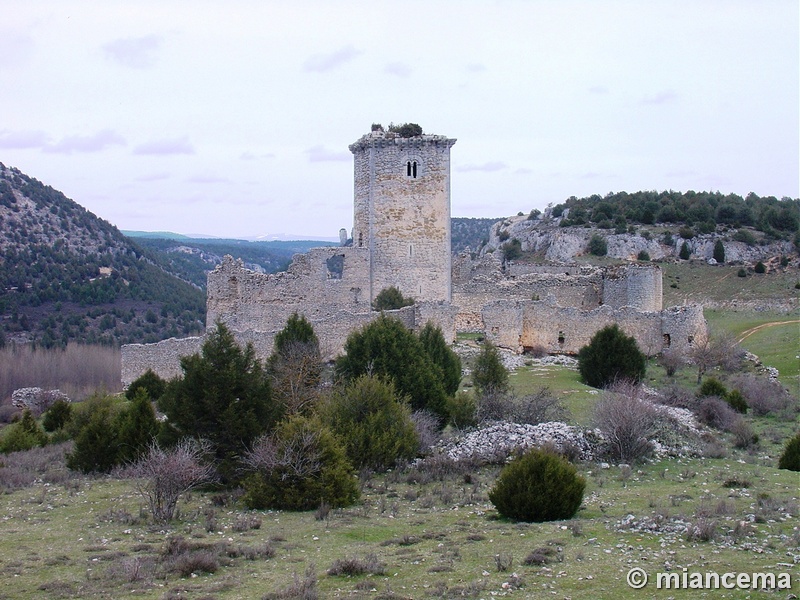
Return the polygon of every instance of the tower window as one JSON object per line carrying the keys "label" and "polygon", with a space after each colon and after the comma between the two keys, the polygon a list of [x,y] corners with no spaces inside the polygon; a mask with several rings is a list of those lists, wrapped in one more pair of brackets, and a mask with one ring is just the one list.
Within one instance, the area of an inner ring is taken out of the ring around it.
{"label": "tower window", "polygon": [[417,178],[418,170],[418,165],[417,161],[407,161],[406,168],[406,173],[407,177],[412,178]]}
{"label": "tower window", "polygon": [[358,247],[363,247],[363,233],[361,232],[359,232],[358,241]]}

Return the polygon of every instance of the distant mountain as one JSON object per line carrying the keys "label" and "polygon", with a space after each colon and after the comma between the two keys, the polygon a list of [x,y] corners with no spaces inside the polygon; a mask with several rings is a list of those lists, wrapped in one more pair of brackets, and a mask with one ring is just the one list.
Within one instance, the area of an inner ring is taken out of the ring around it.
{"label": "distant mountain", "polygon": [[335,245],[331,243],[305,240],[297,241],[284,241],[254,242],[230,239],[197,239],[185,237],[174,239],[159,237],[136,237],[134,242],[150,251],[160,266],[202,289],[206,288],[207,274],[228,254],[243,260],[247,268],[262,273],[274,273],[286,269],[295,253],[305,252],[313,247]]}
{"label": "distant mountain", "polygon": [[114,226],[98,217],[50,186],[0,163],[0,345],[10,341],[34,341],[46,347],[65,345],[71,341],[108,344],[157,341],[169,337],[196,334],[203,331],[205,318],[205,295],[198,287],[177,277],[152,253],[118,231]]}

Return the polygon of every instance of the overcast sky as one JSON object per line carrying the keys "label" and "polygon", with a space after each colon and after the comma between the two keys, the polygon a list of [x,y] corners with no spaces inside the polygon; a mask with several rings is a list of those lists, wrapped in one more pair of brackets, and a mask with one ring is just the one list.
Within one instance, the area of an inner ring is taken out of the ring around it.
{"label": "overcast sky", "polygon": [[0,161],[50,185],[120,228],[237,237],[282,233],[337,237],[340,227],[352,228],[353,166],[347,146],[369,130],[372,123],[417,122],[427,132],[459,139],[452,152],[452,216],[507,216],[577,196],[646,189],[703,190],[799,197],[800,18],[797,0],[716,1],[712,0],[570,0],[236,1],[5,0],[0,23]]}

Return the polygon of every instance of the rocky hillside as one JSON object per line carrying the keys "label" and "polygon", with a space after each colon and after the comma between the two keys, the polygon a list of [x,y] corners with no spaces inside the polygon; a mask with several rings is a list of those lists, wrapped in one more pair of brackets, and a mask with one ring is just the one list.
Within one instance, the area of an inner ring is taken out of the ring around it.
{"label": "rocky hillside", "polygon": [[[714,226],[710,232],[703,233],[684,223],[655,223],[648,225],[627,225],[622,229],[600,227],[596,224],[564,225],[569,216],[568,210],[554,218],[551,210],[538,215],[509,217],[493,225],[488,242],[481,248],[481,254],[500,252],[504,258],[512,260],[532,260],[559,263],[571,263],[582,259],[602,256],[623,261],[648,260],[660,261],[696,259],[746,265],[751,265],[778,257],[797,262],[797,246],[793,238],[778,239],[752,227]],[[721,243],[723,251],[715,257],[717,242]]]}
{"label": "rocky hillside", "polygon": [[0,345],[13,341],[34,341],[46,347],[62,346],[71,341],[110,344],[160,340],[172,336],[181,336],[201,332],[204,326],[205,298],[201,290],[164,269],[149,252],[122,235],[117,229],[51,187],[0,163],[0,326]]}

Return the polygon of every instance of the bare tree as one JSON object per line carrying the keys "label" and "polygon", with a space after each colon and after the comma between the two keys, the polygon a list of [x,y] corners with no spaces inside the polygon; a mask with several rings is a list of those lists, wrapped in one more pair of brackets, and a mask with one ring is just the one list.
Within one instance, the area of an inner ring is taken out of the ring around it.
{"label": "bare tree", "polygon": [[659,356],[658,361],[659,365],[664,368],[668,377],[672,377],[679,370],[687,364],[687,359],[685,354],[673,348],[664,350]]}
{"label": "bare tree", "polygon": [[254,470],[264,473],[280,470],[286,476],[292,476],[300,479],[318,474],[322,468],[322,458],[319,442],[320,435],[318,430],[302,429],[298,435],[292,436],[287,439],[276,439],[275,435],[265,435],[258,439],[251,450],[246,453],[244,459],[245,464]]}
{"label": "bare tree", "polygon": [[130,468],[129,474],[138,479],[136,489],[146,500],[155,521],[165,523],[171,521],[174,516],[178,500],[183,494],[213,478],[215,468],[202,460],[208,452],[207,445],[190,438],[183,438],[174,448],[162,449],[155,441],[150,445],[147,453]]}
{"label": "bare tree", "polygon": [[726,332],[710,334],[695,341],[688,353],[689,361],[697,366],[698,371],[697,384],[701,383],[703,375],[711,368],[720,367],[728,371],[734,371],[740,366],[744,356],[744,352],[739,346],[734,336]]}
{"label": "bare tree", "polygon": [[612,458],[625,462],[635,461],[646,457],[652,450],[651,438],[656,429],[657,409],[648,401],[643,398],[642,387],[631,383],[617,383],[607,390],[604,397],[596,404],[593,415],[593,421],[596,427],[600,429],[609,444],[609,452]]}
{"label": "bare tree", "polygon": [[320,396],[319,392],[322,370],[322,362],[318,345],[310,342],[290,341],[282,346],[280,353],[274,354],[269,363],[271,378],[275,399],[284,405],[288,414],[306,413],[308,409],[316,404]]}

